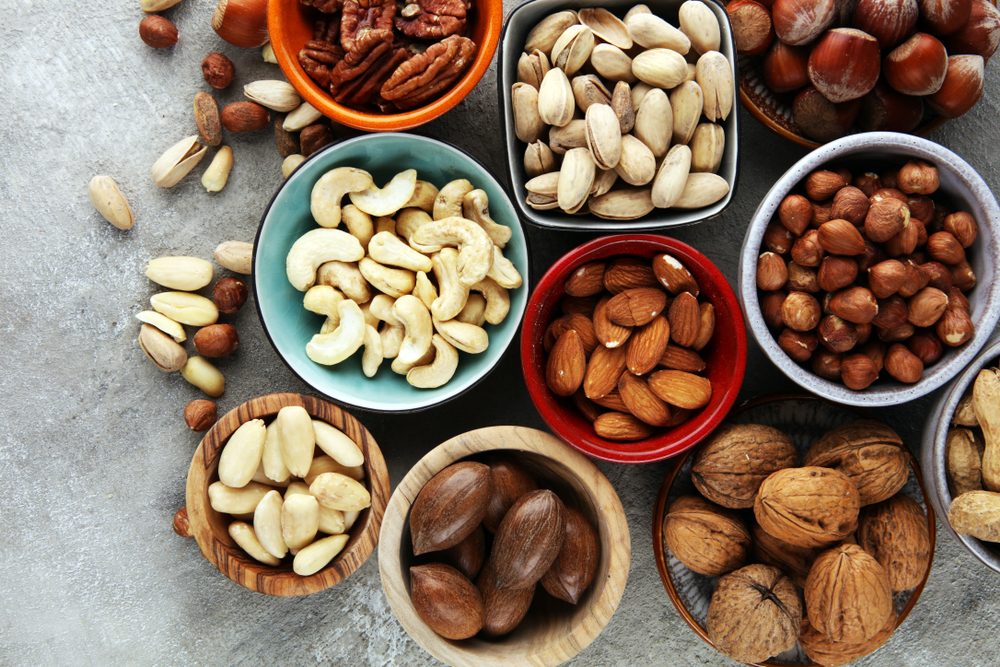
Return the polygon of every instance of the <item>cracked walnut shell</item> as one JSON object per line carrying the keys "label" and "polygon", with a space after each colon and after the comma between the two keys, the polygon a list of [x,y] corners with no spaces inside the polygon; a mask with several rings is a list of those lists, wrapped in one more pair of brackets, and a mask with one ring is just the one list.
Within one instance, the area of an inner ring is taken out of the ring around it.
{"label": "cracked walnut shell", "polygon": [[810,447],[804,458],[804,465],[834,468],[845,474],[856,486],[860,495],[862,505],[877,503],[892,497],[902,489],[909,476],[908,456],[900,436],[887,425],[873,420],[861,420],[834,429],[824,435]]}
{"label": "cracked walnut shell", "polygon": [[788,436],[773,427],[754,424],[741,424],[722,427],[715,434],[696,454],[691,469],[692,481],[699,492],[711,501],[728,508],[752,508],[760,484],[775,471],[797,465],[797,451]]}
{"label": "cracked walnut shell", "polygon": [[844,539],[856,529],[860,506],[860,499],[857,489],[847,476],[835,469],[809,466],[798,468],[787,468],[773,473],[761,484],[754,502],[754,514],[762,529],[781,540],[800,547],[822,547]]}
{"label": "cracked walnut shell", "polygon": [[839,642],[864,642],[879,633],[893,613],[892,593],[886,572],[876,559],[856,544],[843,544],[820,554],[811,568],[804,591],[806,610],[810,624],[829,639]]}
{"label": "cracked walnut shell", "polygon": [[718,507],[696,496],[681,496],[671,504],[664,518],[663,533],[664,547],[670,550],[686,567],[697,573],[710,576],[720,576],[745,564],[751,543],[750,534],[742,520],[734,513]]}

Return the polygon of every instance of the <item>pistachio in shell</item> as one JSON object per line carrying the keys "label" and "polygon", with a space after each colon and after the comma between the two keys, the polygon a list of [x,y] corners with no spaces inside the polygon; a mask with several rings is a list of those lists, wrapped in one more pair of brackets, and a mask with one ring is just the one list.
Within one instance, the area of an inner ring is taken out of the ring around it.
{"label": "pistachio in shell", "polygon": [[575,508],[565,507],[565,534],[561,548],[555,561],[542,578],[541,583],[545,590],[552,596],[575,605],[594,579],[600,558],[600,547],[597,533],[590,521],[582,512]]}
{"label": "pistachio in shell", "polygon": [[520,497],[505,515],[495,535],[491,557],[495,570],[497,587],[517,589],[532,587],[547,571],[558,556],[564,539],[565,509],[560,499],[551,490],[543,489],[530,492]]}
{"label": "pistachio in shell", "polygon": [[805,604],[809,622],[814,628],[833,641],[857,643],[869,640],[882,630],[893,613],[892,593],[886,572],[876,559],[856,544],[843,544],[820,553],[810,570],[804,590]]}
{"label": "pistachio in shell", "polygon": [[752,507],[759,487],[766,477],[779,470],[797,465],[797,450],[786,434],[770,426],[754,424],[736,424],[722,427],[696,454],[691,469],[692,481],[699,492],[709,500],[724,507],[736,509]]}
{"label": "pistachio in shell", "polygon": [[681,496],[671,504],[664,518],[663,533],[664,545],[687,567],[696,573],[711,576],[719,576],[745,565],[751,546],[751,536],[743,521],[735,514],[695,496]]}
{"label": "pistachio in shell", "polygon": [[860,500],[857,490],[848,478],[837,470],[811,466],[780,470],[767,477],[760,486],[754,502],[754,515],[762,529],[781,540],[797,546],[812,548],[826,546],[842,540],[851,534],[857,526]]}
{"label": "pistachio in shell", "polygon": [[492,490],[490,468],[482,463],[470,462],[460,462],[446,467],[429,480],[419,492],[412,506],[409,519],[414,555],[447,549],[459,543],[471,534],[484,518]]}
{"label": "pistachio in shell", "polygon": [[824,435],[809,448],[804,459],[805,465],[834,468],[848,476],[858,489],[863,506],[883,501],[897,494],[906,483],[909,475],[908,456],[900,436],[889,426],[875,420],[860,420],[834,429]]}
{"label": "pistachio in shell", "polygon": [[907,496],[898,495],[888,500],[865,508],[861,512],[857,534],[858,544],[875,558],[886,570],[891,588],[895,592],[910,590],[920,584],[926,574],[930,555],[930,544],[927,521],[924,511],[916,501]]}
{"label": "pistachio in shell", "polygon": [[410,567],[410,588],[411,600],[418,615],[434,632],[443,637],[454,640],[466,639],[475,635],[482,629],[484,616],[483,600],[479,590],[459,571],[447,565],[434,563]]}

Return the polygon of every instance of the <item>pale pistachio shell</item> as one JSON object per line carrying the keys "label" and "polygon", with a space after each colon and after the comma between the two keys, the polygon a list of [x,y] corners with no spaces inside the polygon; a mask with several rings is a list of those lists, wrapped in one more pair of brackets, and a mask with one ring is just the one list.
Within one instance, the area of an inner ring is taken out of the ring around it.
{"label": "pale pistachio shell", "polygon": [[673,144],[688,144],[691,140],[702,115],[703,107],[703,91],[696,82],[690,81],[682,84],[670,92],[670,104],[672,109],[673,123]]}
{"label": "pale pistachio shell", "polygon": [[339,534],[320,539],[301,549],[295,556],[293,562],[293,571],[300,576],[310,576],[324,568],[341,552],[348,541],[350,536],[346,534]]}
{"label": "pale pistachio shell", "polygon": [[552,67],[561,68],[567,76],[572,76],[588,61],[595,44],[594,33],[584,25],[576,24],[567,28],[554,44],[551,51],[551,61]]}
{"label": "pale pistachio shell", "polygon": [[651,182],[656,172],[656,159],[648,147],[632,135],[626,135],[621,138],[622,145],[621,158],[615,169],[620,178],[630,185],[637,186],[645,185]]}
{"label": "pale pistachio shell", "polygon": [[276,56],[274,52],[272,44],[269,42],[262,47],[261,52],[261,56],[263,61],[270,64],[278,64]]}
{"label": "pale pistachio shell", "polygon": [[580,111],[585,113],[590,106],[597,103],[610,104],[611,98],[611,94],[602,81],[595,75],[589,74],[574,77],[571,81],[571,84],[577,106]]}
{"label": "pale pistachio shell", "polygon": [[540,175],[529,180],[524,186],[530,193],[551,196],[555,196],[557,192],[560,171],[554,171]]}
{"label": "pale pistachio shell", "polygon": [[549,54],[560,35],[564,33],[566,29],[578,22],[577,13],[571,10],[565,10],[547,16],[528,33],[524,47],[525,52],[531,53],[536,50]]}
{"label": "pale pistachio shell", "polygon": [[684,81],[687,75],[687,64],[683,56],[674,50],[663,48],[651,48],[636,55],[632,62],[632,72],[640,80],[652,86],[667,89],[674,88]]}
{"label": "pale pistachio shell", "polygon": [[610,191],[618,179],[618,173],[613,169],[598,170],[592,187],[591,194],[592,197],[598,197]]}
{"label": "pale pistachio shell", "polygon": [[512,111],[514,119],[515,134],[519,140],[529,143],[537,140],[546,126],[539,115],[538,98],[538,90],[529,84],[519,82],[512,86],[511,96]]}
{"label": "pale pistachio shell", "polygon": [[689,209],[701,208],[715,203],[723,198],[729,191],[729,183],[723,178],[713,173],[691,173],[688,177],[684,190],[679,198],[674,204],[674,208]]}
{"label": "pale pistachio shell", "polygon": [[692,157],[692,152],[687,145],[678,145],[671,148],[662,162],[656,175],[653,183],[651,196],[653,204],[658,208],[670,208],[675,204],[682,194],[689,175]]}
{"label": "pale pistachio shell", "polygon": [[266,435],[266,428],[262,419],[253,419],[242,424],[229,438],[224,446],[219,460],[218,469],[219,479],[227,486],[234,488],[242,488],[250,482],[255,472],[260,464]]}
{"label": "pale pistachio shell", "polygon": [[687,65],[687,75],[684,81],[696,81],[697,69],[695,64],[688,62]]}
{"label": "pale pistachio shell", "polygon": [[174,186],[182,180],[200,162],[207,152],[207,148],[198,144],[198,135],[192,135],[177,142],[163,153],[152,166],[151,173],[154,182],[158,187],[169,188]]}
{"label": "pale pistachio shell", "polygon": [[637,110],[633,130],[634,135],[648,147],[656,158],[660,158],[666,155],[671,143],[674,125],[672,107],[666,93],[660,89],[651,89],[643,98]]}
{"label": "pale pistachio shell", "polygon": [[632,68],[632,59],[618,47],[611,44],[603,43],[595,46],[591,55],[591,65],[601,76],[614,81],[635,81],[636,77]]}
{"label": "pale pistachio shell", "polygon": [[731,65],[726,57],[717,51],[709,51],[700,57],[696,66],[696,81],[702,90],[704,98],[704,114],[708,120],[713,122],[726,119],[732,110],[734,98],[734,83]]}
{"label": "pale pistachio shell", "polygon": [[681,5],[679,11],[679,23],[681,31],[688,36],[693,47],[700,53],[719,49],[721,40],[719,23],[715,15],[702,0],[688,0]]}
{"label": "pale pistachio shell", "polygon": [[578,210],[586,201],[592,188],[596,170],[596,165],[590,150],[583,148],[575,148],[570,150],[565,154],[559,174],[557,189],[557,200],[560,208],[568,212]]}
{"label": "pale pistachio shell", "polygon": [[584,119],[574,119],[562,127],[554,127],[549,132],[549,145],[553,153],[561,155],[573,148],[586,147],[586,127]]}
{"label": "pale pistachio shell", "polygon": [[165,256],[152,259],[146,265],[145,274],[148,279],[168,289],[187,291],[196,291],[206,286],[212,281],[214,270],[211,263],[201,258],[188,256]]}
{"label": "pale pistachio shell", "polygon": [[720,125],[713,123],[700,123],[695,130],[690,146],[692,151],[691,170],[695,172],[702,172],[717,173],[723,158],[725,146],[725,131]]}
{"label": "pale pistachio shell", "polygon": [[243,90],[245,97],[265,107],[278,112],[289,112],[301,105],[301,99],[295,89],[290,83],[280,80],[258,80],[245,85]]}
{"label": "pale pistachio shell", "polygon": [[552,196],[529,193],[525,198],[525,203],[534,210],[552,210],[558,208],[558,203],[556,198]]}
{"label": "pale pistachio shell", "polygon": [[529,177],[534,177],[557,169],[554,155],[550,147],[545,143],[541,141],[536,141],[528,144],[525,150],[524,161],[525,171]]}
{"label": "pale pistachio shell", "polygon": [[599,169],[613,169],[618,163],[622,154],[622,137],[617,117],[609,104],[593,104],[588,109],[585,117],[587,144],[596,165]]}
{"label": "pale pistachio shell", "polygon": [[599,197],[591,198],[588,203],[589,211],[599,217],[612,220],[631,220],[639,218],[649,213],[653,208],[649,188],[641,189],[625,189],[613,190]]}
{"label": "pale pistachio shell", "polygon": [[690,39],[680,30],[658,16],[651,13],[638,13],[627,17],[625,22],[635,43],[648,49],[659,48],[670,49],[682,55],[687,54],[691,45]]}
{"label": "pale pistachio shell", "polygon": [[562,127],[566,125],[572,120],[575,109],[575,100],[570,82],[565,72],[561,69],[554,67],[547,72],[539,89],[537,102],[538,114],[544,123],[557,127]]}
{"label": "pale pistachio shell", "polygon": [[299,106],[290,112],[284,119],[282,125],[283,129],[289,132],[296,132],[314,123],[322,118],[322,113],[308,102],[302,102]]}
{"label": "pale pistachio shell", "polygon": [[639,14],[652,14],[651,9],[647,5],[643,4],[638,4],[631,7],[626,13],[623,19],[627,26],[629,19],[633,16]]}
{"label": "pale pistachio shell", "polygon": [[518,81],[529,84],[537,89],[540,85],[545,74],[551,67],[547,55],[537,50],[531,53],[522,53],[517,64]]}
{"label": "pale pistachio shell", "polygon": [[631,87],[632,100],[633,108],[638,110],[647,93],[655,88],[643,82],[634,82]]}
{"label": "pale pistachio shell", "polygon": [[96,175],[89,181],[88,190],[92,205],[110,224],[121,230],[129,230],[134,224],[134,214],[126,198],[112,177],[105,175]]}
{"label": "pale pistachio shell", "polygon": [[139,321],[152,326],[171,337],[176,343],[182,343],[187,339],[186,332],[181,324],[160,313],[150,310],[145,310],[135,315]]}
{"label": "pale pistachio shell", "polygon": [[631,87],[626,81],[619,81],[615,86],[612,96],[611,105],[619,121],[619,128],[622,134],[626,134],[632,131],[635,121],[635,109],[632,103]]}
{"label": "pale pistachio shell", "polygon": [[633,40],[624,22],[606,9],[600,8],[585,8],[578,11],[578,17],[580,22],[590,28],[595,35],[604,41],[621,49],[630,49],[633,45]]}
{"label": "pale pistachio shell", "polygon": [[163,372],[175,372],[181,370],[187,362],[188,358],[187,354],[183,347],[170,336],[160,330],[148,324],[142,324],[138,338],[139,346],[153,364]]}

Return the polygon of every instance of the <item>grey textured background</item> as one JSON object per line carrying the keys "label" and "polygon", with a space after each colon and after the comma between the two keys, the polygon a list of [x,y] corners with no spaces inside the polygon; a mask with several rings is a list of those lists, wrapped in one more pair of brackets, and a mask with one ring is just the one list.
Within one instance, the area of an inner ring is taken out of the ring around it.
{"label": "grey textured background", "polygon": [[[4,491],[0,514],[0,664],[306,664],[324,662],[424,665],[434,662],[402,632],[383,599],[375,557],[343,585],[305,599],[275,599],[247,592],[220,575],[200,555],[195,545],[170,531],[171,516],[183,502],[183,479],[198,436],[185,428],[180,411],[197,392],[176,375],[164,376],[147,362],[134,343],[138,325],[133,318],[156,289],[141,274],[146,260],[165,253],[208,256],[222,239],[252,240],[260,212],[281,180],[270,132],[232,139],[237,163],[227,190],[208,197],[195,175],[171,191],[154,189],[148,171],[159,152],[192,131],[191,95],[204,88],[198,65],[207,51],[221,49],[237,63],[237,84],[219,97],[236,100],[242,83],[278,75],[276,66],[263,64],[256,50],[241,51],[221,42],[208,27],[213,0],[188,0],[168,13],[180,28],[181,42],[171,51],[152,51],[137,38],[138,1],[2,0],[0,75],[7,120],[0,128],[3,168],[0,177],[0,330],[3,342],[0,477]],[[654,566],[650,532],[653,502],[668,463],[634,467],[601,464],[629,511],[633,553],[629,583],[619,610],[600,638],[578,656],[575,664],[719,664],[724,660],[687,629],[664,594]],[[886,647],[865,665],[996,665],[1000,617],[1000,581],[940,532],[933,573],[918,606]],[[444,407],[406,418],[358,413],[380,442],[396,481],[434,444],[471,427],[512,422],[542,426],[523,389],[517,357],[511,350],[497,371],[474,392]],[[674,234],[704,251],[733,279],[744,227],[773,180],[804,152],[774,137],[741,109],[743,167],[737,196],[723,218]],[[243,343],[237,356],[221,364],[229,383],[220,410],[275,390],[308,391],[280,362],[265,340],[251,303],[235,318]],[[418,132],[461,144],[501,175],[504,162],[492,69],[466,102]],[[1000,183],[996,157],[1000,67],[992,64],[986,99],[971,113],[931,137],[961,153],[995,189]],[[138,219],[131,233],[117,232],[88,205],[86,183],[94,173],[112,173],[130,198]],[[555,259],[590,236],[531,231],[535,278]],[[792,388],[752,347],[743,398]],[[898,427],[911,445],[918,442],[926,401],[878,414]]]}

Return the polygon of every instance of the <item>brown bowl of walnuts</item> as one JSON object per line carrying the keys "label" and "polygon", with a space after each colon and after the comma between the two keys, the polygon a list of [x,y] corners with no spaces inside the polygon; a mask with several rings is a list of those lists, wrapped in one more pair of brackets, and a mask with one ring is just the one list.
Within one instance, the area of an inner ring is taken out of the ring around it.
{"label": "brown bowl of walnuts", "polygon": [[871,653],[886,643],[914,606],[929,576],[935,543],[935,522],[917,464],[898,434],[886,424],[862,418],[849,409],[813,396],[778,396],[758,398],[741,407],[714,436],[679,460],[663,482],[654,515],[653,538],[658,569],[671,601],[695,633],[719,651],[736,660],[753,664],[841,665]]}

